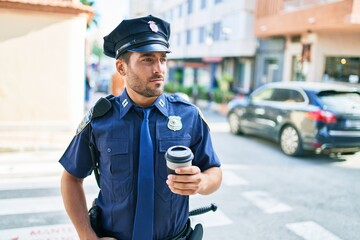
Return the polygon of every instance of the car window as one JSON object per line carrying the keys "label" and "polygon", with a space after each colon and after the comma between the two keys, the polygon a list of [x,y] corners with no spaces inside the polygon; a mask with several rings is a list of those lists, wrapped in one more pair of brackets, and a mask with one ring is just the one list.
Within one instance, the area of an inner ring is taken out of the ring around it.
{"label": "car window", "polygon": [[332,93],[323,94],[319,94],[320,99],[322,100],[327,107],[340,112],[345,112],[360,111],[360,94],[355,92],[355,93],[348,92],[348,93],[344,92],[340,93],[336,92],[330,92]]}
{"label": "car window", "polygon": [[272,102],[273,101],[282,102],[304,102],[305,100],[303,96],[299,91],[291,89],[285,89],[279,88],[274,90],[271,97]]}
{"label": "car window", "polygon": [[267,89],[261,90],[261,91],[254,95],[253,94],[252,100],[256,102],[257,101],[268,101],[270,100],[273,93],[273,90],[275,89],[269,88]]}

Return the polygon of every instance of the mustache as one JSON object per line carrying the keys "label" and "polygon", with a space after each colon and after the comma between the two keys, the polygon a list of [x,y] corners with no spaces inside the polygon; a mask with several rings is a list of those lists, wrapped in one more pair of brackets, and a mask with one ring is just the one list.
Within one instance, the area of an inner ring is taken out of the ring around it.
{"label": "mustache", "polygon": [[151,75],[150,80],[159,79],[159,78],[164,79],[164,75],[160,74],[156,74],[152,76]]}

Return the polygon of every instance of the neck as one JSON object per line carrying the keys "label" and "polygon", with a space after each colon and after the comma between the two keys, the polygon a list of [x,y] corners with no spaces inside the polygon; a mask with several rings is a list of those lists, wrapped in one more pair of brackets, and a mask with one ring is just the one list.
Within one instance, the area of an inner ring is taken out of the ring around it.
{"label": "neck", "polygon": [[140,94],[139,94],[131,89],[126,88],[128,89],[126,89],[128,95],[131,99],[137,106],[145,108],[150,106],[155,102],[158,97],[159,96],[150,97],[146,97]]}

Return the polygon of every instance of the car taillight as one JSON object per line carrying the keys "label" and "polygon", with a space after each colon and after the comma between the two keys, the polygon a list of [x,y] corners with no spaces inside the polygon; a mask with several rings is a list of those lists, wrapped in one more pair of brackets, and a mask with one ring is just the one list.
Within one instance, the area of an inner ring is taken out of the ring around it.
{"label": "car taillight", "polygon": [[333,113],[327,111],[321,110],[317,110],[319,111],[308,112],[306,113],[306,117],[312,120],[325,122],[326,123],[335,123],[337,122],[337,118],[336,117]]}

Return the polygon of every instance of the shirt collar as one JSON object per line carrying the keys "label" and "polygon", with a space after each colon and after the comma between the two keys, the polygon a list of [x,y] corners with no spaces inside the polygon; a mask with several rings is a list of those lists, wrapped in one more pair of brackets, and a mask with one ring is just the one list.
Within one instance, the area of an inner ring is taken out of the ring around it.
{"label": "shirt collar", "polygon": [[168,102],[166,101],[165,94],[161,94],[156,100],[154,104],[157,109],[164,115],[167,117],[168,117],[168,113],[167,106]]}
{"label": "shirt collar", "polygon": [[[126,88],[124,90],[119,97],[120,103],[120,118],[122,118],[125,116],[132,106],[136,106],[136,105],[130,98],[127,93]],[[155,101],[153,105],[164,115],[167,117],[168,117],[167,103],[166,99],[165,94],[161,94]]]}
{"label": "shirt collar", "polygon": [[120,118],[123,118],[129,110],[134,104],[129,97],[125,88],[124,90],[119,97],[120,103]]}

